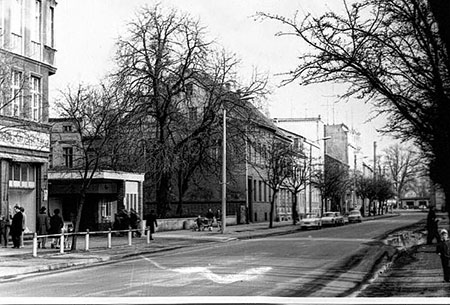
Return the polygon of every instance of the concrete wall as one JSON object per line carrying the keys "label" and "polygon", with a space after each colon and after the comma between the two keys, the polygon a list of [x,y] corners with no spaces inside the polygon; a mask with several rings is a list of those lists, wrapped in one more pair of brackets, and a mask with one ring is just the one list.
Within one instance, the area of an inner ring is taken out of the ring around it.
{"label": "concrete wall", "polygon": [[[158,225],[157,230],[159,232],[166,231],[183,230],[190,230],[195,222],[195,218],[173,218],[171,219],[158,219],[157,221]],[[237,224],[237,220],[236,216],[227,216],[226,226],[232,225],[236,225]],[[146,220],[142,221],[142,225],[145,226],[145,221]]]}

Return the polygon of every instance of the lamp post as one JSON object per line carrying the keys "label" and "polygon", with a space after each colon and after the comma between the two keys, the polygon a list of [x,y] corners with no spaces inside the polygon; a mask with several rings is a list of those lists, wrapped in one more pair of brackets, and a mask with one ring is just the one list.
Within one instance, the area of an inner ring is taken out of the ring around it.
{"label": "lamp post", "polygon": [[225,231],[226,223],[226,169],[226,110],[224,107],[223,112],[223,134],[222,161],[222,217],[221,221],[222,221],[221,231],[222,235]]}

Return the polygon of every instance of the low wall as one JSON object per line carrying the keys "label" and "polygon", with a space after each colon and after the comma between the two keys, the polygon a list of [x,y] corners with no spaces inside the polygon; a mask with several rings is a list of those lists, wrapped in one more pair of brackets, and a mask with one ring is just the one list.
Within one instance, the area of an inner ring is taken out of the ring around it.
{"label": "low wall", "polygon": [[[157,220],[158,226],[155,230],[161,232],[163,231],[186,230],[190,230],[194,224],[196,218],[171,218],[167,219],[159,219]],[[237,218],[234,214],[233,216],[227,216],[226,221],[226,225],[228,226],[237,224]],[[144,228],[146,224],[145,220],[141,222]]]}

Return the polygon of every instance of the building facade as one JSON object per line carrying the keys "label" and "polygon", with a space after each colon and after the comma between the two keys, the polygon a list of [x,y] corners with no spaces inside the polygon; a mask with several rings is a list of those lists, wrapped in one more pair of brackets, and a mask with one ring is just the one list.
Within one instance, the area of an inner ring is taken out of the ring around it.
{"label": "building facade", "polygon": [[54,63],[55,50],[54,41],[54,21],[56,1],[52,0],[0,0],[0,142],[0,193],[1,215],[8,218],[11,214],[13,206],[17,204],[25,208],[26,218],[26,226],[30,232],[36,229],[36,216],[40,206],[45,206],[48,201],[47,166],[50,149],[49,127],[48,123],[49,103],[48,89],[49,77],[57,72]]}
{"label": "building facade", "polygon": [[[82,159],[77,157],[80,153],[81,136],[77,133],[73,120],[64,118],[51,118],[49,121],[51,125],[51,150],[48,174],[49,193],[48,200],[48,210],[52,211],[57,208],[61,210],[61,215],[65,221],[74,221],[77,211],[80,198],[80,189],[83,178]],[[143,190],[144,174],[99,169],[94,174],[86,194],[86,199],[83,209],[80,225],[80,230],[104,230],[113,227],[116,213],[124,208],[128,212],[132,209],[136,211],[139,216],[143,219]]]}

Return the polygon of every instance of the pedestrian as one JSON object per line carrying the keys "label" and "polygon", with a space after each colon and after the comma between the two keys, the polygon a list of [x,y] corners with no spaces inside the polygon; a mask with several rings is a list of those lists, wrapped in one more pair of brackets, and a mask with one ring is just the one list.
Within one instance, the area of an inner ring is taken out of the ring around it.
{"label": "pedestrian", "polygon": [[155,227],[158,227],[157,221],[157,217],[153,209],[152,211],[151,209],[150,213],[145,216],[146,224],[148,231],[150,235],[150,240],[154,240],[153,239],[152,235],[155,233]]}
{"label": "pedestrian", "polygon": [[221,210],[219,209],[218,209],[215,215],[216,221],[218,226],[218,230],[221,230],[222,218]]}
{"label": "pedestrian", "polygon": [[0,224],[3,228],[2,229],[2,234],[3,246],[5,249],[8,245],[8,241],[10,233],[11,221],[12,218],[10,214],[4,216],[2,221]]}
{"label": "pedestrian", "polygon": [[[50,234],[61,234],[64,223],[62,218],[60,215],[60,209],[55,209],[54,211],[54,215],[50,217]],[[56,246],[58,246],[58,242],[59,238],[53,238],[53,240],[51,246],[53,248]]]}
{"label": "pedestrian", "polygon": [[[49,231],[50,227],[49,217],[46,212],[46,207],[41,207],[39,211],[39,213],[37,217],[37,234],[39,235],[47,235]],[[46,236],[42,237],[38,243],[38,248],[41,248],[45,249],[46,248],[46,244],[47,238]]]}
{"label": "pedestrian", "polygon": [[436,252],[440,257],[442,265],[443,270],[444,280],[446,282],[450,282],[450,268],[449,264],[450,254],[450,242],[448,238],[448,234],[447,230],[443,229],[440,231],[441,237],[441,239],[436,248]]}
{"label": "pedestrian", "polygon": [[433,239],[436,238],[438,244],[440,241],[440,237],[438,231],[438,220],[436,216],[435,209],[433,206],[429,208],[429,211],[427,217],[427,244],[432,244]]}
{"label": "pedestrian", "polygon": [[22,221],[22,232],[20,240],[20,248],[23,248],[24,244],[24,233],[26,229],[26,216],[24,207],[20,207],[20,210],[23,216]]}
{"label": "pedestrian", "polygon": [[13,246],[13,248],[20,248],[20,241],[23,230],[23,215],[20,210],[20,207],[16,205],[14,208],[15,213],[12,219],[12,221],[10,230],[10,234],[12,238]]}
{"label": "pedestrian", "polygon": [[211,232],[212,229],[212,225],[214,218],[214,212],[213,214],[212,209],[209,209],[207,213],[206,212],[206,217],[208,221],[208,227]]}

